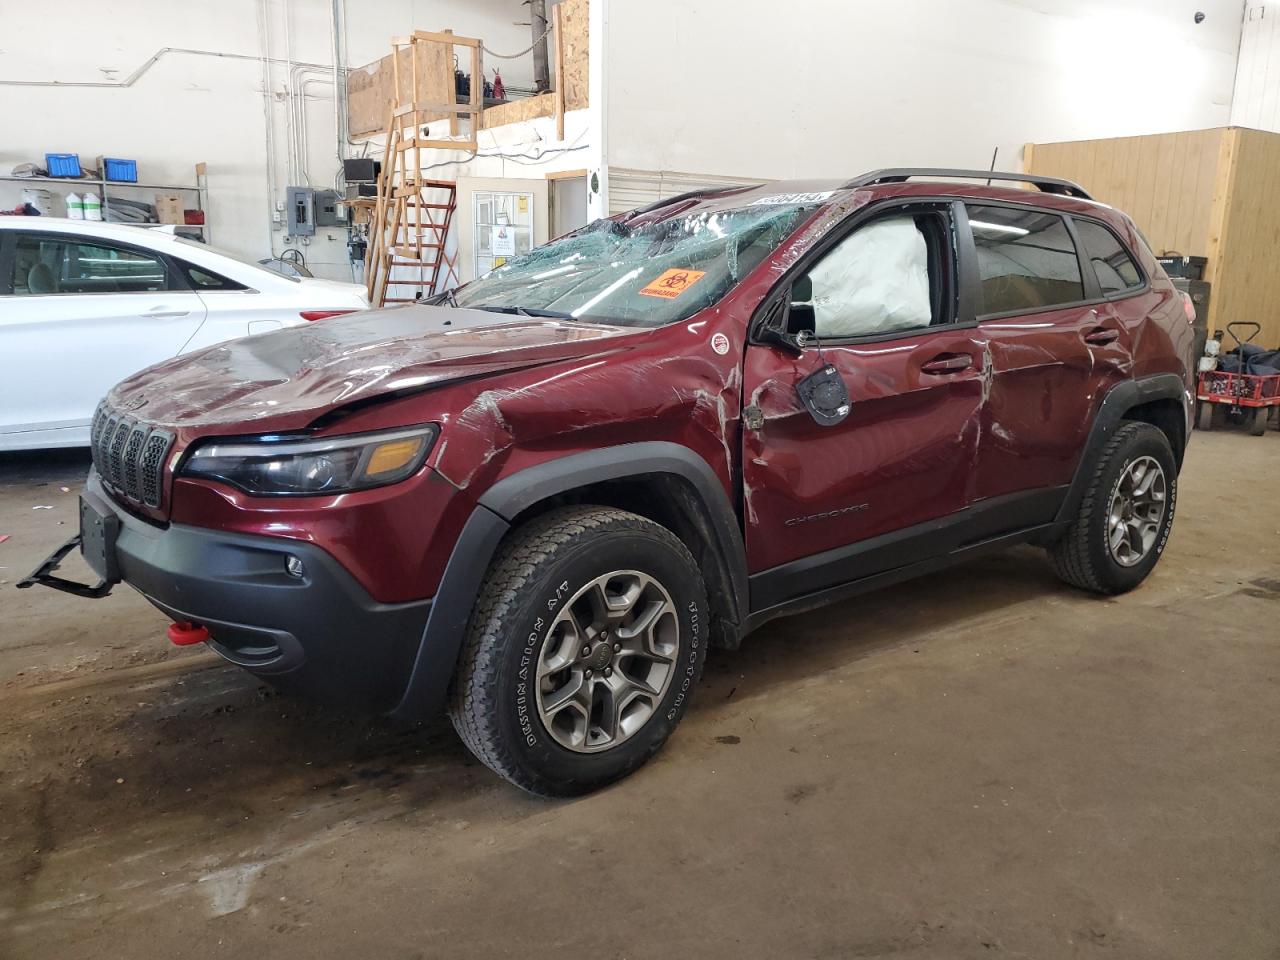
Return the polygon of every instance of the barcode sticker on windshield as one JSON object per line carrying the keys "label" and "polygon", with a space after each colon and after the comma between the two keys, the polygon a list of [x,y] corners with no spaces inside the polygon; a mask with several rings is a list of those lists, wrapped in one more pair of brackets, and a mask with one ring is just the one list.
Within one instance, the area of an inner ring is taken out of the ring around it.
{"label": "barcode sticker on windshield", "polygon": [[835,191],[821,191],[819,192],[789,193],[765,196],[754,201],[748,205],[801,205],[825,201],[832,196]]}
{"label": "barcode sticker on windshield", "polygon": [[673,299],[679,296],[699,279],[705,275],[705,271],[688,270],[676,268],[667,270],[644,287],[638,291],[642,295],[667,299]]}

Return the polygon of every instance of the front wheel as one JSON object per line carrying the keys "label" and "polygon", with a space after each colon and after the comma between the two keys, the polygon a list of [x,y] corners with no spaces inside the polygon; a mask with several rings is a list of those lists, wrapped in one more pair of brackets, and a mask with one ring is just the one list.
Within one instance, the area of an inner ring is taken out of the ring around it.
{"label": "front wheel", "polygon": [[660,748],[677,724],[700,674],[707,647],[708,607],[700,571],[685,545],[667,529],[638,515],[605,507],[570,507],[546,513],[510,535],[490,570],[477,601],[451,691],[450,715],[456,730],[472,752],[496,773],[532,793],[566,797],[588,792],[634,771]]}
{"label": "front wheel", "polygon": [[1171,530],[1176,502],[1177,466],[1166,434],[1150,424],[1130,421],[1122,424],[1106,444],[1098,458],[1075,520],[1061,539],[1050,547],[1050,555],[1059,578],[1077,587],[1102,594],[1118,594],[1134,588],[1146,578],[1160,558]]}
{"label": "front wheel", "polygon": [[1252,436],[1263,436],[1266,431],[1268,416],[1270,408],[1264,406],[1255,408],[1252,412],[1251,418],[1249,421],[1249,431]]}

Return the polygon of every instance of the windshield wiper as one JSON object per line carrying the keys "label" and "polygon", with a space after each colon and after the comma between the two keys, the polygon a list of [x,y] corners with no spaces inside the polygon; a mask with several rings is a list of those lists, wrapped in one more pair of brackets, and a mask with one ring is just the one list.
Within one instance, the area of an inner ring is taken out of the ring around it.
{"label": "windshield wiper", "polygon": [[519,315],[534,318],[549,318],[565,320],[572,320],[576,319],[571,313],[540,308],[526,307],[515,305],[486,305],[475,308],[491,312]]}
{"label": "windshield wiper", "polygon": [[454,291],[452,288],[440,293],[424,299],[421,302],[426,305],[437,305],[446,304],[457,309],[458,305]]}

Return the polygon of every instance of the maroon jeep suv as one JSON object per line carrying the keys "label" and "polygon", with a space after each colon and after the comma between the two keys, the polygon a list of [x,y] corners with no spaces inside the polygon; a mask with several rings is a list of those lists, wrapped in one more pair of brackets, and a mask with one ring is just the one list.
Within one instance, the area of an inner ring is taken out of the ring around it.
{"label": "maroon jeep suv", "polygon": [[[995,172],[883,170],[846,182],[790,182],[688,193],[579,229],[430,302],[343,317],[226,343],[143,370],[112,389],[93,419],[93,467],[81,500],[81,531],[25,580],[96,598],[125,581],[174,621],[174,642],[198,641],[269,682],[415,722],[446,705],[459,735],[485,764],[520,787],[549,796],[583,793],[635,770],[664,743],[686,708],[710,644],[732,647],[764,622],[1018,543],[1041,544],[1067,583],[1106,595],[1136,587],[1158,562],[1170,530],[1192,403],[1192,316],[1130,219],[1066,181]],[[101,582],[84,586],[55,575],[59,560],[78,546]]]}

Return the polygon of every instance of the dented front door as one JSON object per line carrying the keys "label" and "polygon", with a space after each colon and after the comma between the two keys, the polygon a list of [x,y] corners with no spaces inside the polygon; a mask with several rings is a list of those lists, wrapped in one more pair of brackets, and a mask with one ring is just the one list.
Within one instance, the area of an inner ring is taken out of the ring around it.
{"label": "dented front door", "polygon": [[[868,540],[953,514],[968,504],[984,393],[984,347],[974,328],[947,328],[874,343],[809,348],[798,358],[770,345],[750,345],[745,362],[743,451],[744,509],[749,567],[752,574],[828,551],[854,553]],[[821,367],[824,357],[844,378],[853,404],[849,416],[837,426],[820,427],[803,407],[795,389],[797,382]],[[831,585],[819,580],[844,579],[839,555],[824,573],[823,557],[814,561],[813,580],[799,580],[799,594]],[[901,551],[884,553],[892,567],[917,559],[905,536]]]}

